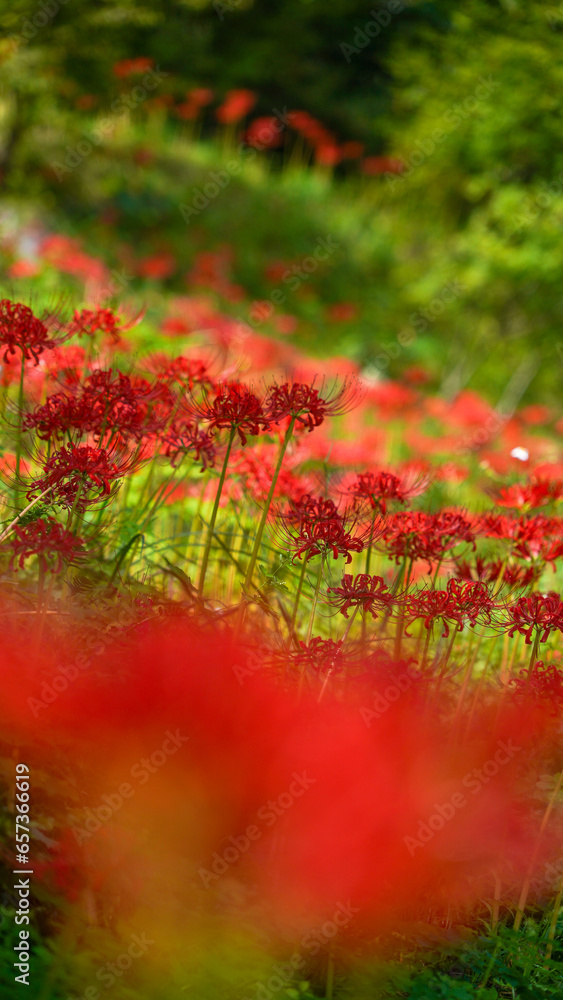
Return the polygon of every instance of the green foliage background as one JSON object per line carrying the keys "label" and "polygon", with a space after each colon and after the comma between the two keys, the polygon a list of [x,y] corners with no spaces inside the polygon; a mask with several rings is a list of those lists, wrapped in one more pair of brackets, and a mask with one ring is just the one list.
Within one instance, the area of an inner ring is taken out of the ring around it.
{"label": "green foliage background", "polygon": [[[96,225],[102,208],[116,207],[118,235],[148,253],[166,242],[176,255],[182,275],[198,250],[227,242],[236,248],[235,275],[251,297],[268,297],[263,266],[273,259],[298,259],[311,252],[319,235],[331,234],[341,245],[329,266],[311,280],[321,304],[349,300],[360,308],[356,324],[328,328],[312,301],[291,303],[300,321],[299,338],[309,349],[345,353],[384,376],[423,363],[438,388],[450,397],[466,386],[482,391],[494,402],[558,400],[563,353],[561,280],[563,196],[561,86],[563,74],[563,9],[543,0],[470,0],[458,5],[445,2],[408,2],[391,15],[380,1],[338,0],[322,5],[316,0],[156,0],[101,3],[15,0],[1,10],[0,158],[5,202],[43,208],[54,227],[76,233],[111,260],[116,238]],[[116,61],[148,55],[167,75],[157,92],[178,104],[192,86],[212,86],[219,102],[230,87],[251,87],[259,96],[255,114],[304,107],[343,139],[362,140],[369,155],[391,156],[404,162],[404,175],[362,176],[350,161],[331,176],[319,169],[288,170],[280,153],[264,153],[187,227],[179,210],[231,153],[208,109],[196,135],[172,113],[149,114],[142,105],[78,167],[59,180],[53,170],[135,82],[119,80],[111,70]],[[379,11],[383,27],[371,39],[364,31]],[[152,163],[141,167],[133,161],[138,149],[150,150]],[[34,27],[40,10],[55,11],[41,28]],[[94,109],[78,110],[84,95],[95,96]],[[407,329],[416,334],[405,348],[396,338]],[[178,276],[168,287],[185,288]]]}

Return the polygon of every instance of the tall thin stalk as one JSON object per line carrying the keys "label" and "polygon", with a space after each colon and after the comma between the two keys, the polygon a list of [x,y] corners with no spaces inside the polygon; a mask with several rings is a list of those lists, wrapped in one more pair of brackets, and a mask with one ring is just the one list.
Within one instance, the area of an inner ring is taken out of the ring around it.
{"label": "tall thin stalk", "polygon": [[251,553],[250,559],[243,585],[243,589],[247,592],[250,587],[266,523],[278,478],[286,451],[293,433],[296,417],[292,418],[279,449],[277,461],[272,480],[261,517]]}
{"label": "tall thin stalk", "polygon": [[215,525],[217,517],[221,495],[226,475],[230,455],[236,432],[236,427],[232,427],[230,432],[226,451],[218,485],[211,517],[208,528],[207,538],[202,561],[198,589],[198,594],[201,599],[203,592]]}

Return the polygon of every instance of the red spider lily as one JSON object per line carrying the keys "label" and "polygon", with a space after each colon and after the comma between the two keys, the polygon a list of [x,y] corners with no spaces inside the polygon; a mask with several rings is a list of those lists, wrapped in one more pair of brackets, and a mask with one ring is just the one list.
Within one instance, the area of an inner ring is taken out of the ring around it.
{"label": "red spider lily", "polygon": [[507,609],[509,617],[507,633],[511,638],[516,631],[525,637],[526,644],[531,644],[534,636],[541,642],[547,641],[551,631],[563,631],[563,602],[558,594],[552,591],[545,595],[536,592],[528,596],[521,597],[511,606]]}
{"label": "red spider lily", "polygon": [[280,127],[280,122],[276,117],[270,116],[263,116],[255,119],[251,121],[245,133],[245,140],[248,145],[260,149],[266,148],[271,149],[279,147],[283,142],[283,133]]}
{"label": "red spider lily", "polygon": [[424,512],[400,512],[389,516],[384,530],[384,547],[389,557],[394,559],[397,564],[406,558],[416,561],[425,559],[430,567],[433,561],[442,560],[447,553],[462,542],[470,543],[475,550],[475,536],[470,523],[463,515],[457,512],[442,511],[436,514],[431,514]]}
{"label": "red spider lily", "polygon": [[229,429],[237,433],[242,444],[246,446],[247,440],[246,434],[257,435],[270,428],[271,421],[269,415],[265,411],[262,401],[246,386],[238,382],[233,381],[220,385],[213,400],[209,400],[207,396],[199,403],[192,399],[190,406],[194,413],[203,421],[207,421],[212,429]]}
{"label": "red spider lily", "polygon": [[114,64],[113,69],[114,74],[121,79],[132,75],[138,75],[143,74],[150,70],[154,65],[154,60],[149,57],[137,57],[122,60]]}
{"label": "red spider lily", "polygon": [[77,395],[57,393],[47,398],[46,402],[24,418],[24,429],[36,429],[39,437],[47,441],[66,433],[76,432],[78,437],[90,432],[98,437],[116,435],[126,438],[132,437],[138,441],[149,428],[154,434],[162,425],[163,417],[151,412],[149,403],[159,398],[159,387],[153,387],[146,380],[139,378],[132,379],[120,372],[110,369],[96,371],[88,376]]}
{"label": "red spider lily", "polygon": [[39,362],[39,357],[45,349],[55,346],[55,341],[49,336],[49,332],[45,323],[33,314],[30,308],[21,303],[16,303],[8,299],[1,299],[0,304],[0,346],[4,348],[3,361],[8,364],[9,356],[16,355],[16,349],[20,350],[25,361],[34,359],[36,366]]}
{"label": "red spider lily", "polygon": [[120,324],[118,318],[110,308],[101,308],[94,310],[84,309],[80,311],[75,311],[68,329],[69,334],[80,336],[84,334],[93,337],[97,332],[102,332],[109,336],[114,344],[119,342],[121,333],[132,328],[140,322],[144,314],[144,310],[129,322]]}
{"label": "red spider lily", "polygon": [[478,556],[473,564],[463,560],[455,560],[454,575],[456,579],[470,581],[481,581],[487,583],[496,582],[501,575],[503,583],[510,588],[529,586],[537,581],[541,573],[541,567],[533,566],[510,566],[499,559],[489,562]]}
{"label": "red spider lily", "polygon": [[361,607],[364,612],[369,611],[374,619],[379,617],[378,612],[383,609],[388,610],[392,607],[395,597],[389,591],[382,577],[365,574],[358,574],[355,578],[350,574],[344,574],[340,586],[328,588],[328,592],[336,595],[336,599],[331,599],[332,606],[338,607],[344,617],[349,618],[348,611],[350,607]]}
{"label": "red spider lily", "polygon": [[290,655],[293,662],[302,670],[312,670],[318,673],[341,673],[346,660],[342,649],[342,640],[336,642],[330,639],[324,639],[320,637],[314,637],[307,643],[299,641],[300,651]]}
{"label": "red spider lily", "polygon": [[364,547],[364,541],[362,537],[352,535],[344,518],[339,515],[330,520],[314,523],[302,522],[297,533],[288,537],[290,547],[296,550],[293,558],[300,558],[306,552],[306,560],[320,554],[324,556],[331,552],[335,560],[340,555],[345,555],[347,564],[352,561],[352,552],[361,552]]}
{"label": "red spider lily", "polygon": [[387,508],[386,501],[395,501],[403,505],[407,500],[424,493],[428,485],[430,478],[414,470],[410,470],[404,473],[401,477],[385,471],[360,473],[350,487],[348,491],[351,496],[363,500],[367,500],[372,508],[386,514]]}
{"label": "red spider lily", "polygon": [[87,507],[102,501],[111,495],[120,479],[133,469],[133,462],[121,459],[118,463],[112,460],[112,454],[107,450],[86,445],[76,446],[72,445],[56,451],[45,464],[43,476],[33,482],[27,494],[30,501],[43,492],[50,489],[49,499],[62,507],[84,512]]}
{"label": "red spider lily", "polygon": [[339,517],[338,510],[333,500],[320,497],[315,497],[311,494],[306,493],[294,500],[290,500],[289,508],[284,512],[277,515],[282,517],[289,523],[300,527],[304,524],[316,524],[329,522]]}
{"label": "red spider lily", "polygon": [[563,672],[555,666],[538,660],[531,669],[520,670],[519,677],[511,679],[510,684],[514,688],[517,695],[522,695],[527,700],[531,695],[548,703],[552,708],[554,714],[558,714],[563,705]]}
{"label": "red spider lily", "polygon": [[325,392],[324,384],[319,391],[311,384],[295,382],[275,383],[269,388],[265,404],[265,408],[271,421],[277,423],[287,418],[291,418],[311,431],[322,424],[327,416],[340,415],[350,410],[358,402],[359,386],[357,380],[345,379],[340,386],[337,381]]}
{"label": "red spider lily", "polygon": [[15,525],[14,534],[10,543],[13,550],[13,554],[10,564],[11,569],[18,568],[13,565],[17,559],[19,567],[23,568],[25,559],[37,554],[42,572],[60,573],[64,564],[69,564],[77,558],[83,545],[84,541],[51,519],[38,518],[25,526]]}
{"label": "red spider lily", "polygon": [[515,484],[501,489],[497,494],[493,494],[497,506],[528,511],[559,500],[563,495],[563,482],[531,478],[529,482],[524,484]]}
{"label": "red spider lily", "polygon": [[[234,464],[234,469],[240,484],[241,496],[245,491],[254,495],[260,500],[267,499],[274,477],[276,461],[271,445],[260,449],[247,450],[241,453]],[[305,483],[303,478],[290,469],[282,466],[277,478],[274,490],[273,497],[284,497],[289,499],[291,503],[298,502],[298,498],[302,496]],[[231,482],[231,496],[235,495],[233,491],[235,484]]]}
{"label": "red spider lily", "polygon": [[401,174],[406,169],[403,163],[400,159],[384,156],[370,156],[364,158],[361,162],[360,167],[361,171],[368,175],[391,174]]}
{"label": "red spider lily", "polygon": [[512,553],[524,559],[534,561],[553,561],[563,553],[563,519],[538,514],[531,517],[487,513],[473,520],[476,531],[485,537],[499,538],[509,541]]}
{"label": "red spider lily", "polygon": [[212,432],[201,430],[195,421],[184,420],[180,418],[172,424],[170,429],[163,438],[164,453],[170,460],[174,469],[185,455],[192,454],[196,462],[202,462],[202,471],[214,466],[216,454],[215,440]]}
{"label": "red spider lily", "polygon": [[247,114],[256,103],[257,98],[255,93],[249,90],[243,89],[229,91],[223,103],[215,112],[215,116],[218,121],[223,124],[233,124],[237,122]]}
{"label": "red spider lily", "polygon": [[461,584],[455,580],[449,579],[446,590],[423,590],[407,596],[405,600],[405,616],[412,620],[423,619],[425,628],[429,630],[438,619],[443,623],[443,638],[449,637],[449,626],[454,623],[458,631],[462,631],[467,623],[474,627],[480,619],[490,624],[491,613],[495,606],[486,585],[480,582]]}
{"label": "red spider lily", "polygon": [[48,396],[44,404],[38,407],[32,412],[24,416],[22,426],[24,430],[35,430],[39,439],[48,440],[62,436],[72,430],[78,430],[82,432],[87,416],[81,399],[62,393],[58,393]]}
{"label": "red spider lily", "polygon": [[148,371],[156,375],[157,382],[167,387],[177,384],[191,391],[198,385],[210,390],[215,384],[206,361],[179,356],[171,359],[166,356],[157,355],[150,358],[146,366]]}

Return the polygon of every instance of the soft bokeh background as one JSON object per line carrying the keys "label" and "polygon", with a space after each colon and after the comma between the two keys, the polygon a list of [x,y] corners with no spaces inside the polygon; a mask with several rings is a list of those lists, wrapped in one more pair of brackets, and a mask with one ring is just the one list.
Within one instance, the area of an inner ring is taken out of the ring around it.
{"label": "soft bokeh background", "polygon": [[[134,300],[148,307],[148,317],[162,333],[163,293],[212,295],[224,312],[259,331],[292,340],[305,350],[347,356],[376,377],[428,378],[430,387],[452,399],[464,387],[481,391],[494,406],[555,401],[563,360],[560,227],[563,210],[563,157],[560,102],[563,11],[543,0],[468,0],[464,3],[336,0],[327,5],[314,0],[128,0],[102,3],[15,0],[2,11],[0,123],[2,282],[5,293],[60,289],[60,275],[48,270],[41,247],[46,233],[66,233],[115,272],[103,291],[108,305]],[[320,238],[338,246],[304,278],[290,282],[286,271],[312,255]],[[72,300],[92,298],[91,276],[77,263],[63,267]],[[278,131],[260,124],[278,112],[287,125]],[[219,188],[216,175],[236,161],[238,167]],[[251,90],[248,109],[231,94]],[[277,290],[284,301],[271,303]]]}

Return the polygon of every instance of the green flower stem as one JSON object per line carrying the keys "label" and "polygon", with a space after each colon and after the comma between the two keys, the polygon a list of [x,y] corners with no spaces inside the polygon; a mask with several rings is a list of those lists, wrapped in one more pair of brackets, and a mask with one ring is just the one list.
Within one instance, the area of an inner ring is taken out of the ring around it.
{"label": "green flower stem", "polygon": [[5,540],[22,517],[49,493],[53,490],[54,486],[50,486],[45,490],[36,498],[28,504],[24,510],[20,511],[10,524],[6,527],[0,536],[0,543]]}
{"label": "green flower stem", "polygon": [[18,488],[20,476],[22,441],[22,428],[23,410],[24,388],[25,357],[22,351],[18,398],[18,422],[16,444],[16,452],[15,475],[16,482],[15,486],[14,495],[15,506],[17,510],[18,498]]}
{"label": "green flower stem", "polygon": [[254,571],[265,527],[276,485],[287,448],[293,433],[296,417],[294,416],[291,420],[279,449],[278,457],[271,484],[266,500],[258,528],[244,582],[243,589],[247,592],[251,584]]}
{"label": "green flower stem", "polygon": [[557,923],[558,922],[559,912],[563,896],[563,874],[560,879],[558,888],[554,903],[553,913],[552,914],[548,934],[548,940],[545,957],[548,962],[551,959]]}
{"label": "green flower stem", "polygon": [[293,635],[295,628],[295,624],[299,605],[307,566],[307,560],[304,556],[303,561],[293,608],[290,625],[291,634]]}
{"label": "green flower stem", "polygon": [[230,432],[225,456],[213,507],[211,518],[209,524],[208,533],[201,566],[198,590],[198,594],[200,598],[202,597],[205,580],[215,525],[217,517],[221,495],[226,475],[230,455],[236,432],[236,427],[233,427]]}
{"label": "green flower stem", "polygon": [[316,611],[322,578],[323,562],[323,558],[321,557],[317,578],[309,622],[306,640],[306,644],[308,647],[312,634]]}
{"label": "green flower stem", "polygon": [[539,852],[541,841],[563,783],[563,768],[560,773],[546,808],[531,857],[522,888],[517,906],[517,911],[514,923],[514,930],[518,931],[521,925],[524,915],[524,910],[527,900]]}

